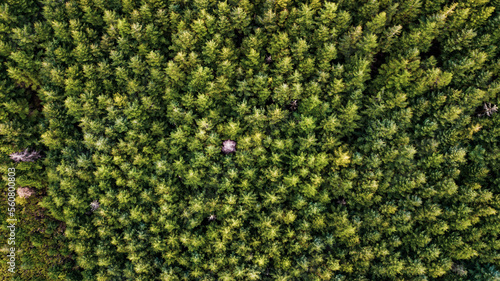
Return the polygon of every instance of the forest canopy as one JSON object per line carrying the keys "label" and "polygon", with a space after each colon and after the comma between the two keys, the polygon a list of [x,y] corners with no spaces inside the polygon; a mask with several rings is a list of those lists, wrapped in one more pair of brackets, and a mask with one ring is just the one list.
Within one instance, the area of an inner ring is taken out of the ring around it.
{"label": "forest canopy", "polygon": [[[449,1],[445,0],[345,0],[337,1],[307,0],[191,0],[7,0],[0,4],[0,173],[7,184],[7,169],[15,166],[18,187],[37,196],[23,195],[17,215],[26,226],[22,232],[17,274],[9,274],[4,261],[0,275],[18,280],[441,280],[500,280],[500,113],[500,0]],[[0,238],[7,242],[8,231],[2,227]]]}

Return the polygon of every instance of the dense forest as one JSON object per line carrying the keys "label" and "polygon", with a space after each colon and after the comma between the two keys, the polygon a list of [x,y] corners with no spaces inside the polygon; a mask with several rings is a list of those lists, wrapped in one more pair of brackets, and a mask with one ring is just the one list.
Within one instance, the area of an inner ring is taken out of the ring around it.
{"label": "dense forest", "polygon": [[[5,0],[0,5],[0,173],[3,186],[0,236],[4,257],[0,267],[2,280],[270,280],[500,280],[500,74],[500,0],[344,0],[334,1],[312,0]],[[9,167],[16,170],[16,273],[7,272],[7,187]]]}

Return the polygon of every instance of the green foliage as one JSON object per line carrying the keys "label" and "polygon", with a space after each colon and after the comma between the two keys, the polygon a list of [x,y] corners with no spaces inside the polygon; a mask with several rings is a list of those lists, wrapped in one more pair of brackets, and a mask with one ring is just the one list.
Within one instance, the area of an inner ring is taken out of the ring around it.
{"label": "green foliage", "polygon": [[[339,1],[178,1],[22,1],[10,0],[0,6],[0,146],[3,171],[12,166],[19,170],[18,184],[34,187],[44,198],[28,202],[21,216],[31,232],[33,211],[45,206],[53,218],[43,218],[44,233],[19,234],[24,248],[22,271],[17,277],[25,280],[255,280],[497,280],[500,261],[498,256],[500,172],[499,116],[492,105],[499,105],[499,74],[500,18],[498,1]],[[43,161],[13,163],[7,155],[28,148],[44,151]],[[236,152],[224,154],[220,151],[225,140],[236,141]],[[55,230],[56,219],[66,223],[65,237]],[[94,211],[89,205],[98,199],[99,208]]]}

